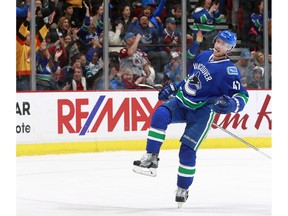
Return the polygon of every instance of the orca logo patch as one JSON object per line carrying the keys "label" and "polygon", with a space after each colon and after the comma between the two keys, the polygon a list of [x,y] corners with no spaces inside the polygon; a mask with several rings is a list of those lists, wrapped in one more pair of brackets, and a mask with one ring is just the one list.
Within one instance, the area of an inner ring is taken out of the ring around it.
{"label": "orca logo patch", "polygon": [[227,67],[227,74],[230,75],[238,75],[238,71],[236,67],[234,66],[232,67]]}

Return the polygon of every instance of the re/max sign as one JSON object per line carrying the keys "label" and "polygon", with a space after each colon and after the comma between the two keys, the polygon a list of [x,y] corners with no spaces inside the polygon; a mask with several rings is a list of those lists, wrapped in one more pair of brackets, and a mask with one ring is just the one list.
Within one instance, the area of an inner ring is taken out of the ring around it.
{"label": "re/max sign", "polygon": [[[114,109],[113,103],[115,102],[113,98],[108,98],[104,100],[106,96],[103,95],[99,97],[95,104],[90,112],[83,111],[83,106],[90,106],[91,100],[86,98],[76,99],[73,101],[66,99],[58,99],[58,133],[63,135],[64,128],[70,133],[79,133],[79,135],[85,135],[87,132],[92,133],[96,133],[100,126],[106,115],[107,119],[107,127],[108,132],[112,132],[119,123],[121,117],[123,116],[123,125],[124,131],[145,131],[149,128],[152,115],[155,110],[162,102],[160,101],[153,105],[148,101],[148,98],[144,97],[136,98],[132,97],[128,98],[124,98],[120,105],[117,109]],[[144,125],[140,128],[138,128],[138,124],[140,122]],[[64,110],[69,112],[64,112]],[[102,106],[100,110],[100,106]]]}
{"label": "re/max sign", "polygon": [[[147,97],[128,97],[123,99],[119,106],[115,107],[115,98],[107,98],[103,95],[93,102],[92,109],[88,111],[83,111],[86,106],[91,107],[91,99],[85,98],[72,100],[66,99],[58,99],[58,133],[63,135],[64,129],[68,131],[68,133],[77,133],[80,135],[84,135],[87,133],[96,133],[106,117],[107,121],[107,131],[112,133],[116,126],[122,124],[124,131],[145,131],[149,128],[152,115],[157,107],[163,102],[159,101],[155,104],[150,103]],[[268,108],[271,98],[270,94],[266,96],[263,102],[260,106],[261,109],[256,113],[257,117],[255,122],[249,124],[250,115],[246,113],[228,114],[221,118],[217,113],[213,122],[225,128],[229,126],[235,129],[240,127],[243,131],[249,129],[248,125],[253,125],[254,128],[258,130],[262,124],[267,125],[270,131],[272,128],[272,120],[271,116],[272,112],[268,110]],[[138,126],[140,122],[142,126]],[[119,104],[119,99],[116,100]],[[212,128],[216,128],[214,125]]]}

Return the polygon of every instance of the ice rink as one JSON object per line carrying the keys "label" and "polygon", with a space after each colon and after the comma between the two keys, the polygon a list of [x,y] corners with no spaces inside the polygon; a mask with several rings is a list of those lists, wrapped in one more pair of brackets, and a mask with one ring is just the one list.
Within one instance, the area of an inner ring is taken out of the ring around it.
{"label": "ice rink", "polygon": [[[271,215],[271,160],[250,148],[244,149],[199,150],[198,154],[196,174],[194,182],[190,188],[189,198],[182,208],[178,209],[174,200],[175,196],[178,161],[178,150],[161,150],[157,177],[150,177],[137,174],[132,171],[133,160],[139,159],[144,152],[134,151],[106,152],[80,154],[16,157],[17,172],[16,181],[16,209],[17,216],[90,216],[94,215],[153,216],[171,215],[216,216],[260,216]],[[264,152],[271,155],[271,149],[260,149]]]}

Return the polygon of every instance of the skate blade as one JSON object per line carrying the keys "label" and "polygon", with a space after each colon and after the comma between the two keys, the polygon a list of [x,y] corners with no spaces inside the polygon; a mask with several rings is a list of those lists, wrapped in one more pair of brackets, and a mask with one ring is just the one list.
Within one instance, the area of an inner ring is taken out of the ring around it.
{"label": "skate blade", "polygon": [[136,166],[134,166],[133,169],[134,172],[140,174],[148,176],[155,177],[157,176],[157,170],[154,168],[147,168]]}
{"label": "skate blade", "polygon": [[177,202],[177,205],[178,209],[182,208],[183,202]]}

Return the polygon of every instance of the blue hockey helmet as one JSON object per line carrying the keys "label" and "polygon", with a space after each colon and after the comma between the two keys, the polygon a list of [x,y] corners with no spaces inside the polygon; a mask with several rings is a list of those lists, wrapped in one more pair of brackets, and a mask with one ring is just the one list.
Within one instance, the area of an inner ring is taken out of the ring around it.
{"label": "blue hockey helmet", "polygon": [[236,34],[230,31],[226,30],[220,32],[216,35],[215,40],[218,38],[219,38],[228,44],[232,46],[231,50],[233,50],[235,47],[237,42],[237,38]]}

